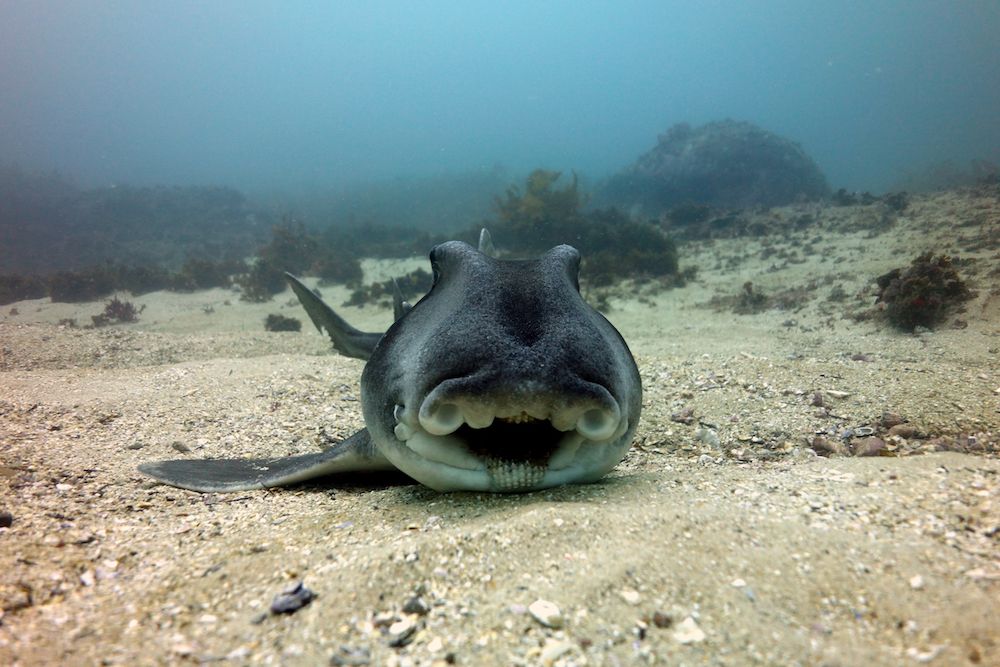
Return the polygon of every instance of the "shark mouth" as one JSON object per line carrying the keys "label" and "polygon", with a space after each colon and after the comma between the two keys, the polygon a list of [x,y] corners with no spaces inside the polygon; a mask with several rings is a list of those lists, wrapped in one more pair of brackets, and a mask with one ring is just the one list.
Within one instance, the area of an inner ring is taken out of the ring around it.
{"label": "shark mouth", "polygon": [[396,439],[411,451],[427,461],[466,471],[488,474],[490,489],[496,491],[516,491],[540,488],[548,475],[552,478],[569,480],[587,474],[589,461],[603,459],[592,445],[616,440],[627,430],[627,420],[623,419],[616,401],[610,397],[600,405],[575,406],[554,410],[543,404],[524,408],[496,409],[478,402],[435,401],[431,395],[423,401],[417,416],[397,405],[394,411]]}

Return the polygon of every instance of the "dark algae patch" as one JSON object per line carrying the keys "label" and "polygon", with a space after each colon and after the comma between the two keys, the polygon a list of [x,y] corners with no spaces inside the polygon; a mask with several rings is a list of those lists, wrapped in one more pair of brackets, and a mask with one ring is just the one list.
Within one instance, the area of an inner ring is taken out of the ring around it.
{"label": "dark algae patch", "polygon": [[878,288],[877,301],[889,322],[896,328],[906,331],[912,331],[917,327],[932,328],[940,324],[964,302],[972,298],[973,294],[954,268],[950,257],[943,255],[935,256],[930,251],[919,256],[907,268],[896,268],[876,278]]}

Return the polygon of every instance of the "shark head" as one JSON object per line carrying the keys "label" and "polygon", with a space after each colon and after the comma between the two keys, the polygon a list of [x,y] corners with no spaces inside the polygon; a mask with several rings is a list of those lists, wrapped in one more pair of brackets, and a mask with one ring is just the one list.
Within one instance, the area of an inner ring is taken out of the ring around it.
{"label": "shark head", "polygon": [[435,283],[429,293],[401,316],[375,345],[361,378],[362,408],[373,443],[391,464],[421,483],[440,491],[528,491],[569,483],[594,481],[602,477],[625,456],[638,422],[642,387],[634,360],[617,330],[580,296],[578,280],[580,254],[569,245],[556,246],[536,260],[500,260],[454,240],[434,247],[430,255]]}

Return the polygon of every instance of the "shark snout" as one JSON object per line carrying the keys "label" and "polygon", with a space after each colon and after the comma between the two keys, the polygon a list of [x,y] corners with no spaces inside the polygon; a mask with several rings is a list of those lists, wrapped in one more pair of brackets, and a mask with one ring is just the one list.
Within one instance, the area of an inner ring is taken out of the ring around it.
{"label": "shark snout", "polygon": [[417,415],[421,428],[430,434],[441,436],[453,433],[464,425],[474,429],[488,429],[496,419],[511,425],[536,421],[548,421],[556,430],[565,432],[575,430],[589,441],[604,441],[621,435],[625,428],[621,407],[609,390],[598,384],[577,379],[571,389],[563,391],[538,382],[523,382],[484,393],[470,389],[465,379],[442,381],[421,402]]}

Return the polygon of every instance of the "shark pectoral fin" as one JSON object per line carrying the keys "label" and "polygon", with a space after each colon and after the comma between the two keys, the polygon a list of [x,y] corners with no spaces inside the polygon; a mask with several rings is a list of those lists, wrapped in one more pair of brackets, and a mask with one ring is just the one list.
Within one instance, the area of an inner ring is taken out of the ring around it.
{"label": "shark pectoral fin", "polygon": [[360,471],[382,471],[395,469],[372,444],[366,428],[323,452],[280,458],[244,459],[174,460],[146,463],[139,466],[141,472],[169,485],[199,492],[232,492],[291,485],[302,481],[337,473]]}
{"label": "shark pectoral fin", "polygon": [[360,331],[352,326],[342,318],[315,293],[291,273],[285,273],[286,278],[297,297],[318,330],[326,332],[338,352],[345,356],[366,360],[370,358],[373,349],[382,336],[382,333],[372,333]]}

